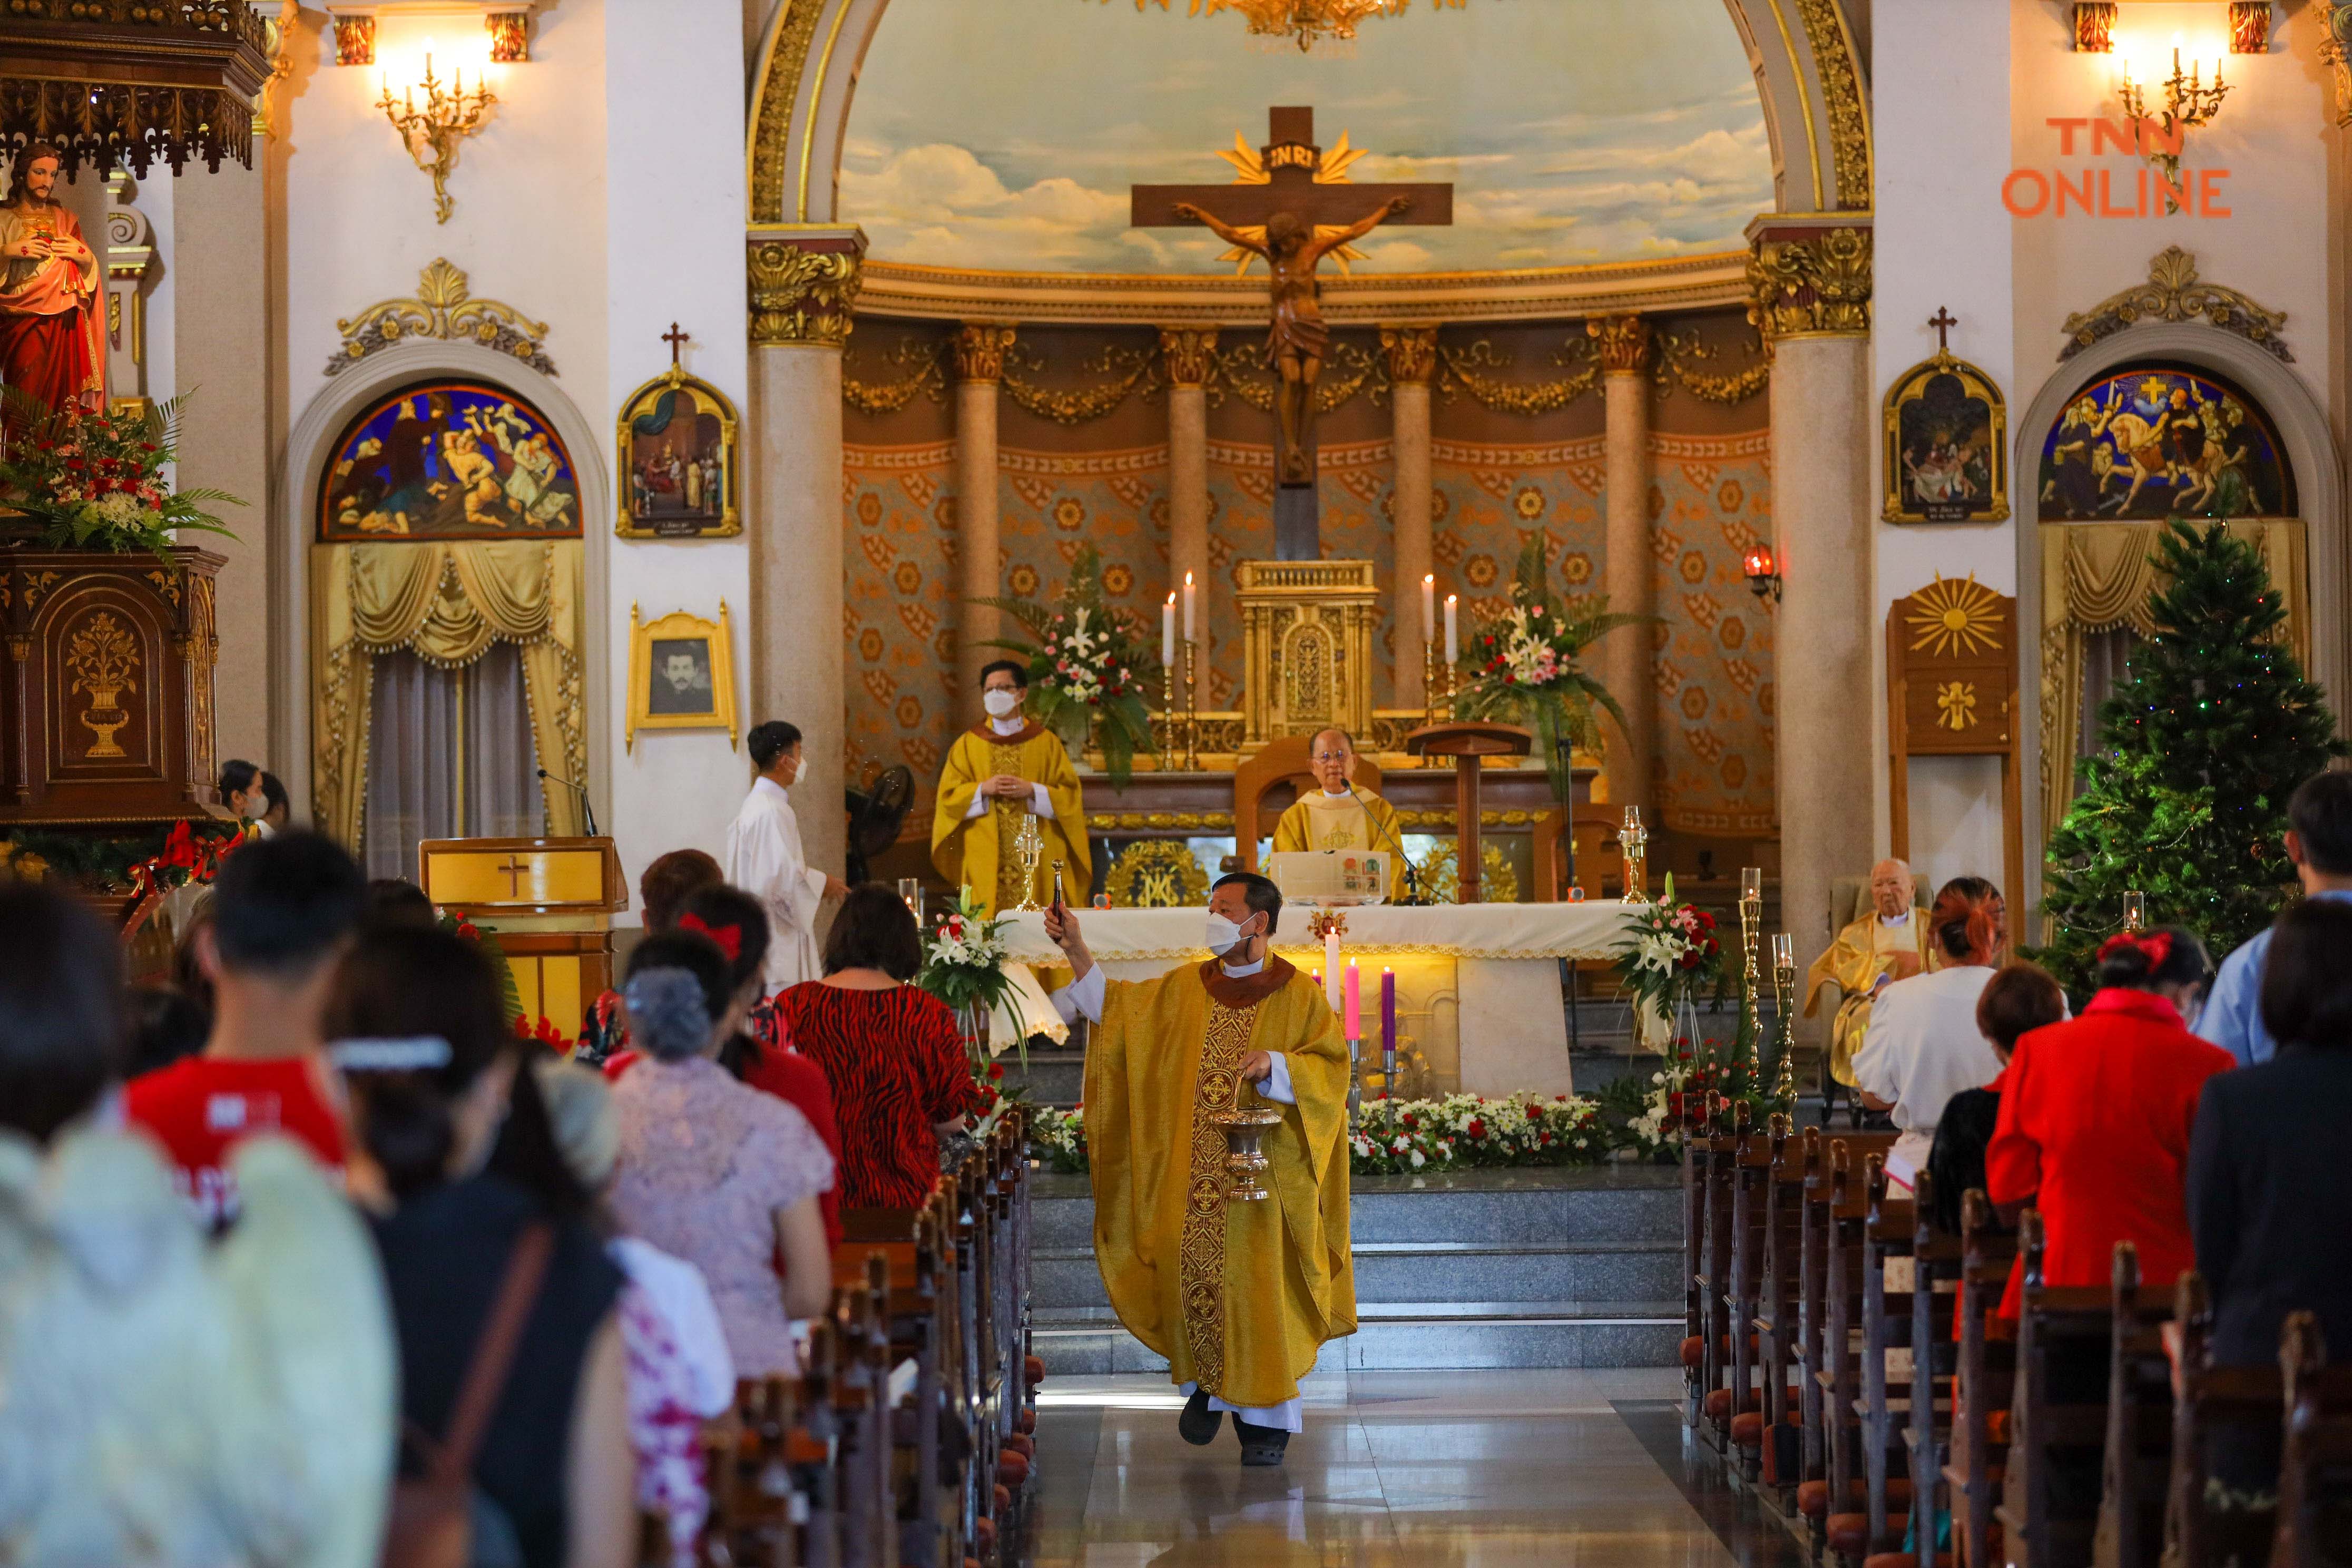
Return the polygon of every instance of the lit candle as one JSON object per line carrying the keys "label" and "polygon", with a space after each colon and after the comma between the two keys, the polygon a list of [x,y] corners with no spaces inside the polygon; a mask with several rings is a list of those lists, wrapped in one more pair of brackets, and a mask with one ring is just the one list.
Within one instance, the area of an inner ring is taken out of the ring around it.
{"label": "lit candle", "polygon": [[1328,1004],[1336,1013],[1341,1006],[1341,976],[1339,967],[1340,936],[1336,928],[1327,932],[1325,938],[1325,967],[1323,971],[1323,984]]}
{"label": "lit candle", "polygon": [[1450,665],[1458,662],[1458,595],[1449,594],[1444,600],[1444,644],[1446,662]]}
{"label": "lit candle", "polygon": [[1164,669],[1171,668],[1175,661],[1176,634],[1176,595],[1171,591],[1163,607],[1161,635],[1160,662]]}
{"label": "lit candle", "polygon": [[1193,573],[1186,572],[1183,586],[1183,635],[1187,642],[1197,642],[1197,607],[1196,590]]}
{"label": "lit candle", "polygon": [[1433,574],[1425,574],[1422,583],[1421,600],[1423,641],[1425,647],[1435,641],[1437,630],[1433,593]]}
{"label": "lit candle", "polygon": [[1740,875],[1740,898],[1742,901],[1760,901],[1762,895],[1762,872],[1760,868],[1748,867],[1742,868]]}
{"label": "lit candle", "polygon": [[1345,1037],[1351,1041],[1360,1040],[1361,1034],[1360,971],[1357,961],[1349,959],[1345,969],[1343,993],[1343,1021]]}

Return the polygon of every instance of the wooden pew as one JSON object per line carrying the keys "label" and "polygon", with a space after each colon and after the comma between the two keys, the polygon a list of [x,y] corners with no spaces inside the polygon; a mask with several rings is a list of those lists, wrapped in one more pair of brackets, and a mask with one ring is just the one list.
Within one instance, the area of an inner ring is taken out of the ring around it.
{"label": "wooden pew", "polygon": [[1802,1248],[1802,1202],[1806,1185],[1822,1165],[1822,1142],[1819,1129],[1807,1128],[1794,1139],[1782,1141],[1763,1190],[1761,1280],[1754,1328],[1759,1336],[1760,1373],[1765,1387],[1788,1386],[1797,1394],[1789,1407],[1765,1425],[1759,1453],[1759,1483],[1773,1490],[1784,1511],[1793,1507],[1796,1486],[1804,1478],[1801,1427],[1802,1385],[1808,1375],[1798,1352],[1803,1306],[1800,1289]]}
{"label": "wooden pew", "polygon": [[2052,1287],[2043,1277],[2044,1230],[2038,1212],[2029,1209],[2020,1218],[2020,1250],[2024,1261],[2010,1460],[1997,1515],[2004,1527],[2008,1561],[2019,1568],[2084,1568],[2090,1563],[2101,1489],[2095,1464],[2106,1436],[2105,1397],[2113,1292],[2098,1287]]}
{"label": "wooden pew", "polygon": [[1745,1101],[1718,1103],[1706,1142],[1701,1224],[1700,1270],[1696,1281],[1700,1296],[1701,1368],[1699,1434],[1721,1452],[1729,1452],[1728,1428],[1732,1414],[1732,1321],[1728,1288],[1732,1251],[1732,1208],[1739,1149],[1748,1135],[1750,1109]]}
{"label": "wooden pew", "polygon": [[2113,1255],[2108,1399],[2100,1533],[2113,1542],[2113,1568],[2158,1568],[2161,1559],[2172,1443],[2171,1364],[2163,1331],[2175,1314],[2171,1289],[2143,1290],[2135,1246],[2119,1242]]}
{"label": "wooden pew", "polygon": [[[1890,1499],[1908,1509],[1909,1479],[1891,1477],[1888,1463],[1893,1429],[1885,1364],[1895,1330],[1885,1307],[1885,1264],[1890,1253],[1906,1265],[1912,1223],[1907,1205],[1888,1199],[1882,1149],[1864,1155],[1862,1187],[1832,1208],[1826,1289],[1827,1327],[1824,1341],[1825,1437],[1830,1458],[1831,1497],[1841,1504],[1823,1519],[1822,1539],[1826,1547],[1850,1564],[1891,1548],[1887,1531]],[[1907,1339],[1908,1290],[1901,1292],[1904,1313],[1903,1337]]]}
{"label": "wooden pew", "polygon": [[1739,1138],[1732,1166],[1731,1261],[1726,1306],[1733,1331],[1731,1348],[1731,1412],[1727,1421],[1727,1456],[1736,1456],[1744,1480],[1758,1479],[1765,1426],[1785,1417],[1790,1395],[1785,1370],[1762,1364],[1762,1331],[1759,1320],[1765,1245],[1766,1194],[1787,1140],[1789,1126],[1786,1116],[1774,1112],[1762,1131]]}
{"label": "wooden pew", "polygon": [[1960,1323],[1951,1455],[1944,1473],[1953,1501],[1955,1540],[1966,1568],[1991,1568],[2003,1559],[1998,1515],[2009,1451],[2009,1418],[2013,1397],[2015,1342],[1990,1336],[1988,1321],[2001,1302],[2016,1255],[2016,1235],[1999,1226],[1992,1206],[1980,1188],[1963,1194],[1960,1278]]}
{"label": "wooden pew", "polygon": [[[1864,1229],[1862,1394],[1858,1405],[1867,1501],[1864,1511],[1867,1542],[1860,1556],[1893,1552],[1900,1543],[1914,1490],[1901,1430],[1911,1415],[1913,1256],[1917,1221],[1913,1200],[1892,1198],[1882,1156],[1873,1154],[1865,1164],[1869,1212]],[[1894,1460],[1905,1460],[1905,1474],[1894,1475]]]}
{"label": "wooden pew", "polygon": [[2209,1489],[2215,1451],[2273,1444],[2282,1426],[2285,1385],[2279,1363],[2258,1366],[2215,1366],[2210,1355],[2211,1308],[2201,1275],[2183,1274],[2176,1290],[2175,1320],[2179,1337],[2166,1522],[2167,1554],[2180,1568],[2220,1568],[2232,1561],[2245,1568],[2259,1568],[2270,1553],[2275,1512],[2227,1506]]}
{"label": "wooden pew", "polygon": [[1936,1550],[1937,1522],[1947,1499],[1946,1468],[1953,1438],[1958,1345],[1953,1332],[1964,1257],[1962,1237],[1937,1227],[1935,1190],[1929,1174],[1922,1170],[1915,1178],[1911,1259],[1909,1398],[1901,1434],[1912,1489],[1908,1524],[1914,1550],[1873,1556],[1864,1568],[1950,1568],[1954,1553]]}
{"label": "wooden pew", "polygon": [[1859,1475],[1839,1472],[1839,1432],[1847,1420],[1858,1384],[1850,1382],[1842,1395],[1837,1389],[1840,1367],[1855,1359],[1849,1337],[1857,1327],[1860,1271],[1858,1223],[1866,1216],[1866,1202],[1855,1184],[1855,1163],[1890,1148],[1895,1134],[1843,1134],[1831,1140],[1821,1175],[1807,1185],[1802,1202],[1801,1248],[1804,1269],[1801,1284],[1800,1396],[1804,1475],[1797,1489],[1797,1507],[1816,1553],[1824,1546],[1829,1516],[1864,1506],[1867,1494]]}
{"label": "wooden pew", "polygon": [[2289,1313],[2282,1328],[2280,1361],[2283,1382],[2284,1427],[2274,1532],[2269,1568],[2327,1568],[2346,1556],[2347,1510],[2352,1510],[2352,1365],[2327,1366],[2326,1343],[2315,1314],[2305,1310]]}

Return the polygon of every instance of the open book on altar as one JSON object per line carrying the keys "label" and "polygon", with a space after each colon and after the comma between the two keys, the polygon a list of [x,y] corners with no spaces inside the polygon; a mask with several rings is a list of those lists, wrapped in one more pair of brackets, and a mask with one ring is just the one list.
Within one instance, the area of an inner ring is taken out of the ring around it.
{"label": "open book on altar", "polygon": [[1267,857],[1265,874],[1276,883],[1286,901],[1307,907],[1345,907],[1385,902],[1390,883],[1391,857],[1389,851],[1352,849],[1282,851]]}

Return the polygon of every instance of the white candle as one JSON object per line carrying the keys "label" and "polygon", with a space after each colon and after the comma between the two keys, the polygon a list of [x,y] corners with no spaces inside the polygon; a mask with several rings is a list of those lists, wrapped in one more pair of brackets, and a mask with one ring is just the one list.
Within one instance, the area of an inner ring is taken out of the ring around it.
{"label": "white candle", "polygon": [[1193,573],[1188,572],[1185,575],[1183,586],[1183,635],[1187,642],[1197,642],[1197,601]]}
{"label": "white candle", "polygon": [[1444,600],[1444,649],[1446,662],[1450,665],[1458,662],[1458,595],[1449,594]]}
{"label": "white candle", "polygon": [[1171,591],[1163,607],[1161,631],[1160,662],[1163,669],[1172,667],[1175,660],[1176,633],[1176,595]]}
{"label": "white candle", "polygon": [[1337,928],[1328,931],[1325,938],[1324,987],[1328,1004],[1335,1013],[1341,1010],[1343,978],[1339,963],[1341,937]]}
{"label": "white candle", "polygon": [[1433,574],[1425,574],[1421,586],[1422,639],[1425,647],[1436,640],[1436,622],[1433,594]]}

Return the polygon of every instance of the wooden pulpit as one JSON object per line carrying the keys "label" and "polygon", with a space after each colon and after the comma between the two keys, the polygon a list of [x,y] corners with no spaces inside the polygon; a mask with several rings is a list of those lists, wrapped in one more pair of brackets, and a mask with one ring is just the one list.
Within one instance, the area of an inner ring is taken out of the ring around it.
{"label": "wooden pulpit", "polygon": [[1480,775],[1484,757],[1495,755],[1526,756],[1531,751],[1532,734],[1522,727],[1482,721],[1450,721],[1419,727],[1405,736],[1405,749],[1412,755],[1454,758],[1456,765],[1458,890],[1456,902],[1467,904],[1481,902]]}
{"label": "wooden pulpit", "polygon": [[567,1038],[577,1038],[586,1009],[612,984],[612,914],[628,908],[627,889],[614,842],[607,837],[510,838],[427,839],[419,845],[419,883],[434,904],[495,933],[513,973],[526,1018],[548,1017]]}

